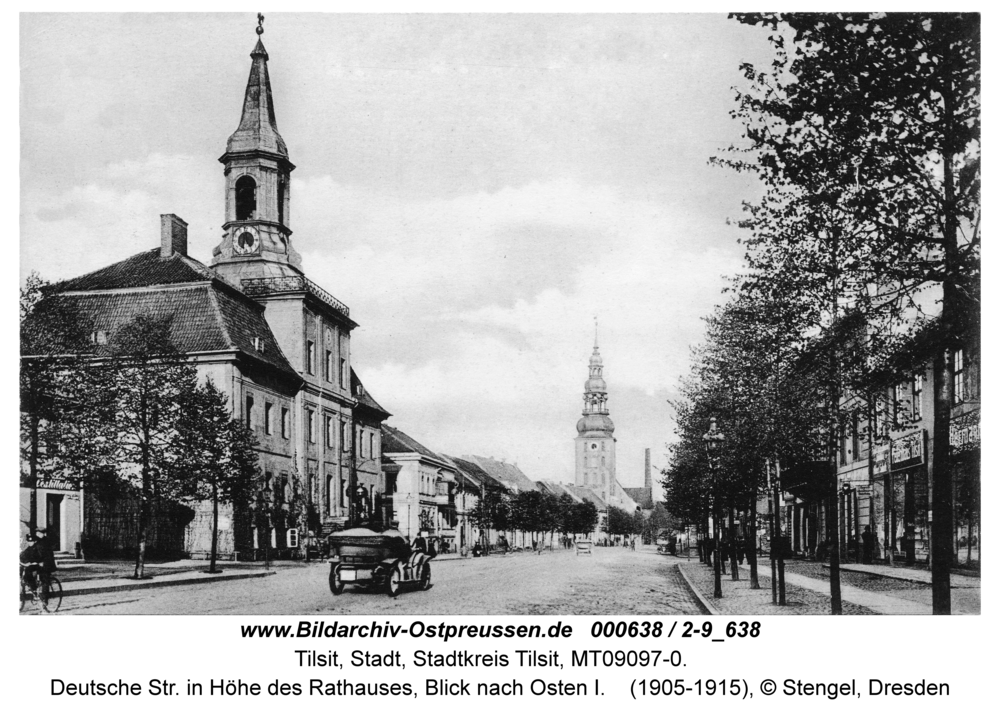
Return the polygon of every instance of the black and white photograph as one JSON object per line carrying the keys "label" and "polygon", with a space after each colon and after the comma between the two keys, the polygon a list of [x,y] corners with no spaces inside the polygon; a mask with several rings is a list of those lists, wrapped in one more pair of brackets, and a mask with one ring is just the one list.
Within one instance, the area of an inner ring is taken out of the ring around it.
{"label": "black and white photograph", "polygon": [[238,616],[495,616],[733,618],[792,615],[874,616],[981,614],[981,19],[979,13],[297,13],[248,10],[228,13],[23,13],[19,15],[19,558],[21,616],[197,615]]}

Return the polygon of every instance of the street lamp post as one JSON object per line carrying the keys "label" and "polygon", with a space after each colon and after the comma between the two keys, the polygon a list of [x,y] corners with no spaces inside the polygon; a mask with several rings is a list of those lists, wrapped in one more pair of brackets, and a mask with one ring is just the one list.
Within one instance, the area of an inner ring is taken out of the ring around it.
{"label": "street lamp post", "polygon": [[725,437],[717,428],[715,416],[710,419],[710,429],[703,437],[708,458],[710,474],[712,478],[713,504],[713,549],[714,585],[714,597],[719,598],[723,596],[722,590],[719,533],[719,518],[717,496],[717,463]]}

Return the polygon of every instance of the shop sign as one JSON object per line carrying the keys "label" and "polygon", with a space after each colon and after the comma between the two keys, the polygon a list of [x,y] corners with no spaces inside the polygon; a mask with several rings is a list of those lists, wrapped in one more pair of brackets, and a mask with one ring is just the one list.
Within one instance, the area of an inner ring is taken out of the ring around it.
{"label": "shop sign", "polygon": [[952,420],[950,426],[950,445],[953,453],[958,453],[973,450],[980,448],[980,431],[979,410],[962,415]]}
{"label": "shop sign", "polygon": [[873,447],[874,461],[874,475],[888,473],[890,469],[890,448],[889,444],[875,444]]}
{"label": "shop sign", "polygon": [[873,491],[873,486],[869,483],[861,483],[856,486],[857,497],[862,500],[871,498]]}
{"label": "shop sign", "polygon": [[922,430],[891,441],[891,461],[893,469],[904,468],[924,463],[924,433]]}

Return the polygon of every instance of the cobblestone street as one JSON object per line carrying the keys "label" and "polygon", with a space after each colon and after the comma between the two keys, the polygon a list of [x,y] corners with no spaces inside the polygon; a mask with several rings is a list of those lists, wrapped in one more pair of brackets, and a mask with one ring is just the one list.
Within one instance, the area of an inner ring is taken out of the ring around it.
{"label": "cobblestone street", "polygon": [[671,615],[700,614],[699,607],[677,570],[676,562],[656,554],[652,549],[631,552],[621,549],[595,548],[593,556],[577,556],[571,551],[557,551],[539,556],[530,553],[465,560],[442,560],[433,562],[433,586],[428,592],[406,591],[394,600],[384,593],[348,588],[339,598],[332,595],[327,587],[327,563],[296,564],[283,567],[270,577],[125,592],[65,597],[60,614],[347,614],[413,615],[417,614],[550,615],[605,614],[630,615]]}

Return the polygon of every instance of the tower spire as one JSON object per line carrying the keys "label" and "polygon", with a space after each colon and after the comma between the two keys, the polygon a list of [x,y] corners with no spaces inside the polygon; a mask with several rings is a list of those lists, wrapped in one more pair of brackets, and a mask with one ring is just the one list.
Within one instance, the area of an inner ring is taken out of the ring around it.
{"label": "tower spire", "polygon": [[253,151],[265,152],[287,160],[288,156],[287,148],[277,129],[274,107],[267,65],[269,57],[262,41],[264,15],[258,13],[258,25],[256,29],[258,40],[250,56],[253,60],[247,84],[240,123],[238,128],[230,137],[227,143],[227,154],[242,153]]}
{"label": "tower spire", "polygon": [[597,352],[598,350],[598,318],[595,314],[594,319],[594,326],[595,334],[594,347],[594,351]]}
{"label": "tower spire", "polygon": [[290,241],[290,173],[295,167],[289,160],[286,144],[277,130],[274,105],[268,71],[268,54],[262,42],[264,15],[258,12],[256,32],[258,40],[250,55],[252,62],[246,86],[240,121],[236,130],[228,139],[225,152],[219,160],[225,165],[226,187],[226,210],[223,241],[215,248],[212,266],[226,278],[238,286],[245,279],[301,276],[301,258]]}

